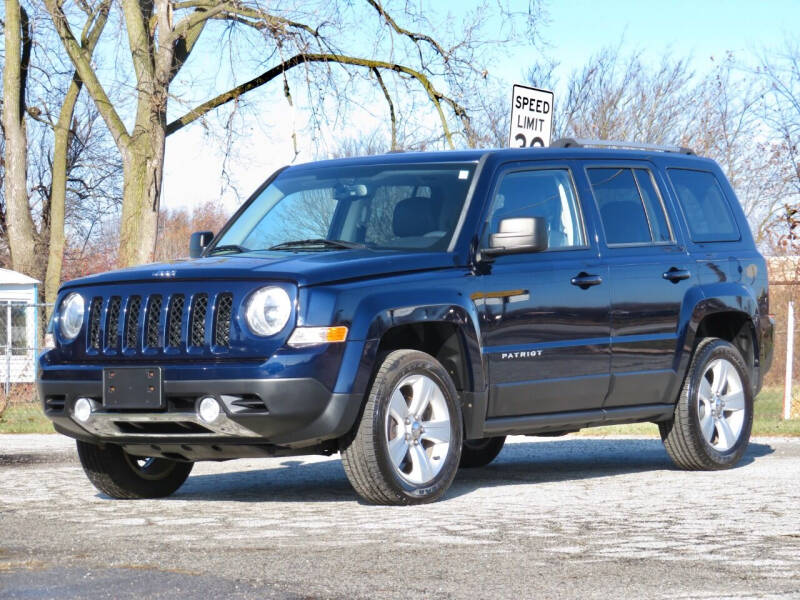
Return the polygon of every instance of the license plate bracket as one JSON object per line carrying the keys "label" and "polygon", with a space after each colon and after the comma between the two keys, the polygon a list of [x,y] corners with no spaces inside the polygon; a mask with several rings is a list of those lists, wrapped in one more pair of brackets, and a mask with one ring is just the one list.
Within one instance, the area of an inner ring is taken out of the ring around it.
{"label": "license plate bracket", "polygon": [[160,367],[115,367],[103,369],[103,404],[104,408],[121,409],[164,409],[164,404],[162,371]]}

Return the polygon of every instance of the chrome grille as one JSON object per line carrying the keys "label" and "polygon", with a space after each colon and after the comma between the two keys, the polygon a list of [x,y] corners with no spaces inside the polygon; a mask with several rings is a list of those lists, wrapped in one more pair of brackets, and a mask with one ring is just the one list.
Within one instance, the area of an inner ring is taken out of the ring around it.
{"label": "chrome grille", "polygon": [[119,296],[115,296],[110,299],[108,309],[106,331],[106,345],[110,348],[117,348],[119,341],[119,323],[121,304],[121,299]]}
{"label": "chrome grille", "polygon": [[99,350],[101,346],[100,317],[102,306],[102,298],[98,297],[94,297],[90,306],[89,325],[89,344],[92,349]]}
{"label": "chrome grille", "polygon": [[161,311],[163,302],[161,295],[153,295],[149,297],[147,307],[147,317],[145,337],[145,342],[147,346],[153,348],[160,347],[160,327]]}
{"label": "chrome grille", "polygon": [[208,295],[205,293],[194,295],[191,308],[191,319],[189,331],[190,341],[190,345],[196,347],[204,346],[205,341],[205,336],[206,326],[205,324],[208,306]]}
{"label": "chrome grille", "polygon": [[230,335],[231,321],[233,302],[233,297],[231,293],[223,293],[218,296],[216,303],[215,319],[214,338],[214,344],[223,347],[230,347]]}
{"label": "chrome grille", "polygon": [[141,296],[130,296],[128,307],[125,331],[125,344],[127,348],[136,349],[137,347],[137,330],[140,318],[141,308]]}

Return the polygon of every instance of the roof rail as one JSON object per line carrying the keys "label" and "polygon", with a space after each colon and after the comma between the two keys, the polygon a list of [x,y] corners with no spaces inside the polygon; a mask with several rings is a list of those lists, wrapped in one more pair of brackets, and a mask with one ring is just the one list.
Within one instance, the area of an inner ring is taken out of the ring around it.
{"label": "roof rail", "polygon": [[551,148],[577,148],[589,146],[593,146],[610,148],[631,149],[668,152],[692,155],[696,154],[692,149],[678,146],[663,145],[609,140],[598,140],[566,138],[560,138],[550,145]]}

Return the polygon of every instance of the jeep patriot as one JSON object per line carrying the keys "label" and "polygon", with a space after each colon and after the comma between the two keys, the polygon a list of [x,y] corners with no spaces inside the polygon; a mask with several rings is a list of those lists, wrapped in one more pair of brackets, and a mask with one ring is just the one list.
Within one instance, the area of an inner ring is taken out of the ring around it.
{"label": "jeep patriot", "polygon": [[561,140],[549,148],[394,154],[318,162],[281,169],[270,177],[217,234],[193,233],[189,259],[112,271],[68,282],[60,290],[51,329],[56,345],[39,358],[37,383],[43,407],[57,431],[76,439],[80,460],[90,481],[113,498],[162,497],[180,488],[196,461],[339,452],[349,481],[363,500],[384,505],[435,501],[445,493],[459,467],[482,467],[498,456],[507,434],[556,436],[593,426],[637,422],[657,422],[667,452],[680,468],[712,470],[733,467],[746,451],[753,418],[753,399],[772,360],[773,324],[769,315],[767,273],[738,200],[718,164],[682,148]]}

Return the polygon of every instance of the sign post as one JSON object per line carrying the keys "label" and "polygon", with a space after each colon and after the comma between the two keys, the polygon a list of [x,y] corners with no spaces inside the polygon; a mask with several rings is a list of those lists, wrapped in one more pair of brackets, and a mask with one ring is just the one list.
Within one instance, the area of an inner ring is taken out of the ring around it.
{"label": "sign post", "polygon": [[551,141],[553,106],[554,95],[552,91],[515,84],[513,87],[512,98],[511,123],[509,141],[509,146],[518,148],[539,147],[548,147]]}

